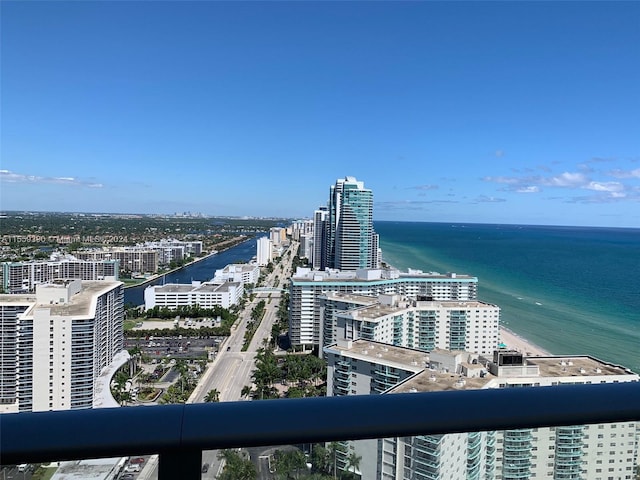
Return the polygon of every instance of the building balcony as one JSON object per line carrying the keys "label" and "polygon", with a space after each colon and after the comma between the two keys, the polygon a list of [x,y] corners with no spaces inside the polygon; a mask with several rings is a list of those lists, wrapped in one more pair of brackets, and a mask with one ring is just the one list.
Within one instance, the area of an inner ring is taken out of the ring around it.
{"label": "building balcony", "polygon": [[[169,405],[149,407],[132,407],[40,412],[7,413],[0,415],[0,463],[6,465],[155,454],[159,455],[158,480],[178,478],[189,480],[201,478],[202,451],[234,448],[442,434],[640,421],[640,381],[614,384],[572,385],[544,388],[495,389],[313,398]],[[506,460],[502,478],[526,478],[528,466],[514,462],[511,466]],[[491,405],[491,408],[468,408],[469,405]],[[288,418],[304,418],[305,422],[283,421]],[[437,415],[424,415],[424,412],[437,412]],[[383,411],[394,415],[380,415]]]}

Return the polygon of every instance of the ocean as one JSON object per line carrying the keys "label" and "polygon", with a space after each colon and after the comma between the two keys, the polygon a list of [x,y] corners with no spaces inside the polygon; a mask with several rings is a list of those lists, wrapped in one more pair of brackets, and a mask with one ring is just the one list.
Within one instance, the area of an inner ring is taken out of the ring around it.
{"label": "ocean", "polygon": [[375,221],[374,228],[379,235],[383,261],[402,270],[410,268],[443,273],[452,272],[478,277],[478,299],[501,307],[501,324],[553,354],[586,354],[623,366],[640,373],[640,229],[541,226],[433,223]]}

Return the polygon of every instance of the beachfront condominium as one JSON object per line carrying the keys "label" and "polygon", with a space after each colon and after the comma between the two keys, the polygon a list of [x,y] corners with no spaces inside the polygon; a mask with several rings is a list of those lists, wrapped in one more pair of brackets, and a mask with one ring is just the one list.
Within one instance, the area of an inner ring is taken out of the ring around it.
{"label": "beachfront condominium", "polygon": [[99,380],[103,372],[112,368],[115,362],[126,362],[128,355],[123,349],[124,290],[121,282],[75,280],[56,280],[48,284],[37,285],[35,294],[0,294],[0,412],[63,410],[91,408],[103,404],[105,394],[111,400],[110,394],[100,387]]}
{"label": "beachfront condominium", "polygon": [[389,295],[365,296],[335,292],[331,292],[320,296],[324,338],[323,345],[329,345],[343,339],[350,340],[362,339],[421,350],[428,352],[436,349],[461,350],[488,355],[498,348],[499,336],[500,308],[494,305],[474,300],[466,301],[423,301],[399,295]]}
{"label": "beachfront condominium", "polygon": [[3,262],[0,269],[0,283],[3,293],[34,293],[36,285],[50,282],[57,279],[103,280],[118,281],[119,275],[119,260],[80,260],[74,257],[57,255],[55,259],[44,261],[10,262]]}
{"label": "beachfront condominium", "polygon": [[328,217],[326,225],[326,249],[327,267],[347,271],[353,271],[364,268],[378,268],[379,257],[378,250],[378,240],[373,228],[373,194],[371,190],[364,187],[364,183],[349,176],[343,179],[338,179],[335,184],[330,187],[330,195],[328,205]]}
{"label": "beachfront condominium", "polygon": [[340,271],[334,270],[318,271],[307,268],[299,268],[290,280],[289,287],[290,302],[289,307],[289,337],[293,346],[308,349],[320,347],[337,339],[332,325],[327,324],[328,329],[325,333],[324,315],[320,297],[331,292],[336,292],[368,296],[387,295],[402,295],[413,300],[428,301],[448,301],[463,302],[477,300],[477,278],[466,275],[429,273],[425,273],[419,270],[410,270],[404,273],[394,269],[363,269],[355,271]]}
{"label": "beachfront condominium", "polygon": [[[361,478],[435,480],[499,479],[504,480],[529,479],[588,479],[592,480],[633,479],[638,450],[637,422],[621,422],[599,425],[580,425],[440,435],[428,435],[342,442],[337,454],[336,465],[339,470],[348,470],[350,453],[360,458],[358,474]],[[435,350],[430,353],[363,340],[339,342],[324,349],[328,361],[327,396],[399,393],[522,387],[553,387],[565,384],[595,384],[640,381],[639,376],[627,369],[586,356],[525,357],[521,352],[497,350],[490,357],[462,351]],[[491,405],[470,405],[469,408],[491,408]]]}

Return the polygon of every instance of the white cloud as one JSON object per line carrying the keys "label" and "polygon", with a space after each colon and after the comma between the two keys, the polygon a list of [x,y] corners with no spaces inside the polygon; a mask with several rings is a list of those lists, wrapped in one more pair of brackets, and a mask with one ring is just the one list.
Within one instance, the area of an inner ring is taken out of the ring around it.
{"label": "white cloud", "polygon": [[507,177],[501,176],[495,177],[487,176],[489,177],[484,177],[481,179],[488,182],[492,182],[506,184],[519,184],[521,181],[521,179],[516,177]]}
{"label": "white cloud", "polygon": [[491,196],[481,195],[475,199],[476,202],[491,203],[497,203],[506,202],[506,199],[502,198],[499,198]]}
{"label": "white cloud", "polygon": [[610,171],[609,175],[614,177],[617,178],[640,178],[640,168],[628,171],[618,169]]}
{"label": "white cloud", "polygon": [[515,190],[518,193],[538,193],[541,189],[537,186],[534,185],[530,186],[526,186],[520,187]]}
{"label": "white cloud", "polygon": [[47,177],[21,174],[9,171],[10,170],[0,170],[0,183],[17,183],[40,184],[57,184],[95,188],[101,188],[104,186],[99,183],[83,181],[73,177]]}
{"label": "white cloud", "polygon": [[550,186],[563,187],[572,187],[574,188],[582,186],[589,181],[588,177],[582,173],[576,172],[578,173],[565,172],[557,176],[542,179],[543,184]]}
{"label": "white cloud", "polygon": [[590,190],[604,192],[620,192],[624,190],[624,185],[618,182],[598,182],[592,181],[583,187]]}

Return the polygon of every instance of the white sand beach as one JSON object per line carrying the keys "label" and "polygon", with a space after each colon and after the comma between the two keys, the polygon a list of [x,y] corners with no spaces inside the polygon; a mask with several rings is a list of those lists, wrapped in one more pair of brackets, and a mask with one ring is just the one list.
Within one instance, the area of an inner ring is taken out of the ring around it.
{"label": "white sand beach", "polygon": [[508,349],[518,351],[523,353],[527,356],[548,356],[553,354],[532,343],[508,329],[502,326],[500,328],[500,341],[506,345]]}

